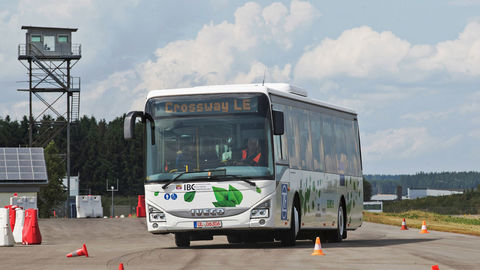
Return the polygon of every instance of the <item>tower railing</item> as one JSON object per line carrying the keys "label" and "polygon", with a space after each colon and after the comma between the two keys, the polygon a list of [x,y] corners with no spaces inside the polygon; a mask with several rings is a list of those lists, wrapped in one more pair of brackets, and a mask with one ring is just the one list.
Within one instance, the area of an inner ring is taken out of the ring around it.
{"label": "tower railing", "polygon": [[35,44],[29,43],[27,44],[19,44],[18,47],[18,56],[21,57],[37,56],[44,57],[66,57],[64,56],[73,57],[81,57],[81,44],[72,44],[71,46],[71,50],[69,51],[63,51],[57,52],[59,51],[50,52],[53,54],[46,54],[39,48]]}

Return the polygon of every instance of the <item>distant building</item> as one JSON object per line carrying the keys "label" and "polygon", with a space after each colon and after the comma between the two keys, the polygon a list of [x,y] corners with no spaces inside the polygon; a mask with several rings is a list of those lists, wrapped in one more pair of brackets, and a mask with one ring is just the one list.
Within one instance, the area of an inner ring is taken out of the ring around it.
{"label": "distant building", "polygon": [[[70,196],[74,197],[79,195],[79,176],[70,176]],[[62,178],[62,183],[64,187],[64,190],[67,191],[68,183],[66,176],[65,178]]]}
{"label": "distant building", "polygon": [[0,148],[0,207],[10,204],[10,197],[13,197],[16,192],[19,197],[37,197],[40,187],[48,185],[48,180],[43,148],[17,148],[9,147],[7,148]]}
{"label": "distant building", "polygon": [[398,199],[396,194],[376,194],[371,196],[371,201],[390,201]]}
{"label": "distant building", "polygon": [[364,211],[378,213],[383,212],[383,202],[381,201],[368,201],[370,202],[365,202],[363,203],[364,209]]}
{"label": "distant building", "polygon": [[407,191],[407,198],[410,199],[414,199],[421,198],[429,196],[446,196],[456,194],[463,194],[463,191],[455,190],[439,189],[419,188],[408,188]]}

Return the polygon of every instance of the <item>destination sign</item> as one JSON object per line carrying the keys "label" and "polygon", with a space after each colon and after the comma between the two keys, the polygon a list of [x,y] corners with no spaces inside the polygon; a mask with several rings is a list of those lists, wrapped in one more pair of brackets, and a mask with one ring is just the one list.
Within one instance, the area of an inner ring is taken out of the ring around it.
{"label": "destination sign", "polygon": [[234,113],[258,113],[258,97],[239,98],[228,97],[224,98],[210,99],[205,100],[191,101],[167,101],[156,103],[156,116],[182,115],[191,114],[193,115],[198,114],[212,114],[223,113],[227,114]]}

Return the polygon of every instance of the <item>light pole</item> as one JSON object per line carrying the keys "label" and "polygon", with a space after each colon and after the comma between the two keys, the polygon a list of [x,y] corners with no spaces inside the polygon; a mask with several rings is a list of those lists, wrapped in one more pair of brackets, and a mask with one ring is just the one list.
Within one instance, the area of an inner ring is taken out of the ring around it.
{"label": "light pole", "polygon": [[111,213],[113,218],[114,216],[114,192],[118,191],[119,190],[118,187],[118,180],[117,178],[117,183],[116,188],[112,185],[109,190],[108,184],[108,180],[107,178],[106,185],[106,189],[107,191],[111,191],[112,193],[112,204]]}

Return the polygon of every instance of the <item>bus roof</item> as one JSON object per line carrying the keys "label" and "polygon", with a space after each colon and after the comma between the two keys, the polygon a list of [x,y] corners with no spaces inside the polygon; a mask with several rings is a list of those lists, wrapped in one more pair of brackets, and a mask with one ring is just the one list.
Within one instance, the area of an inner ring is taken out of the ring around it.
{"label": "bus roof", "polygon": [[304,89],[285,83],[266,83],[264,84],[245,84],[223,85],[200,86],[189,88],[180,88],[172,89],[154,90],[150,91],[147,96],[147,100],[151,98],[158,97],[203,94],[215,94],[222,93],[226,94],[231,93],[263,93],[267,95],[272,94],[286,98],[316,105],[339,111],[356,115],[356,111],[342,107],[323,102],[318,100],[309,98],[306,91]]}

